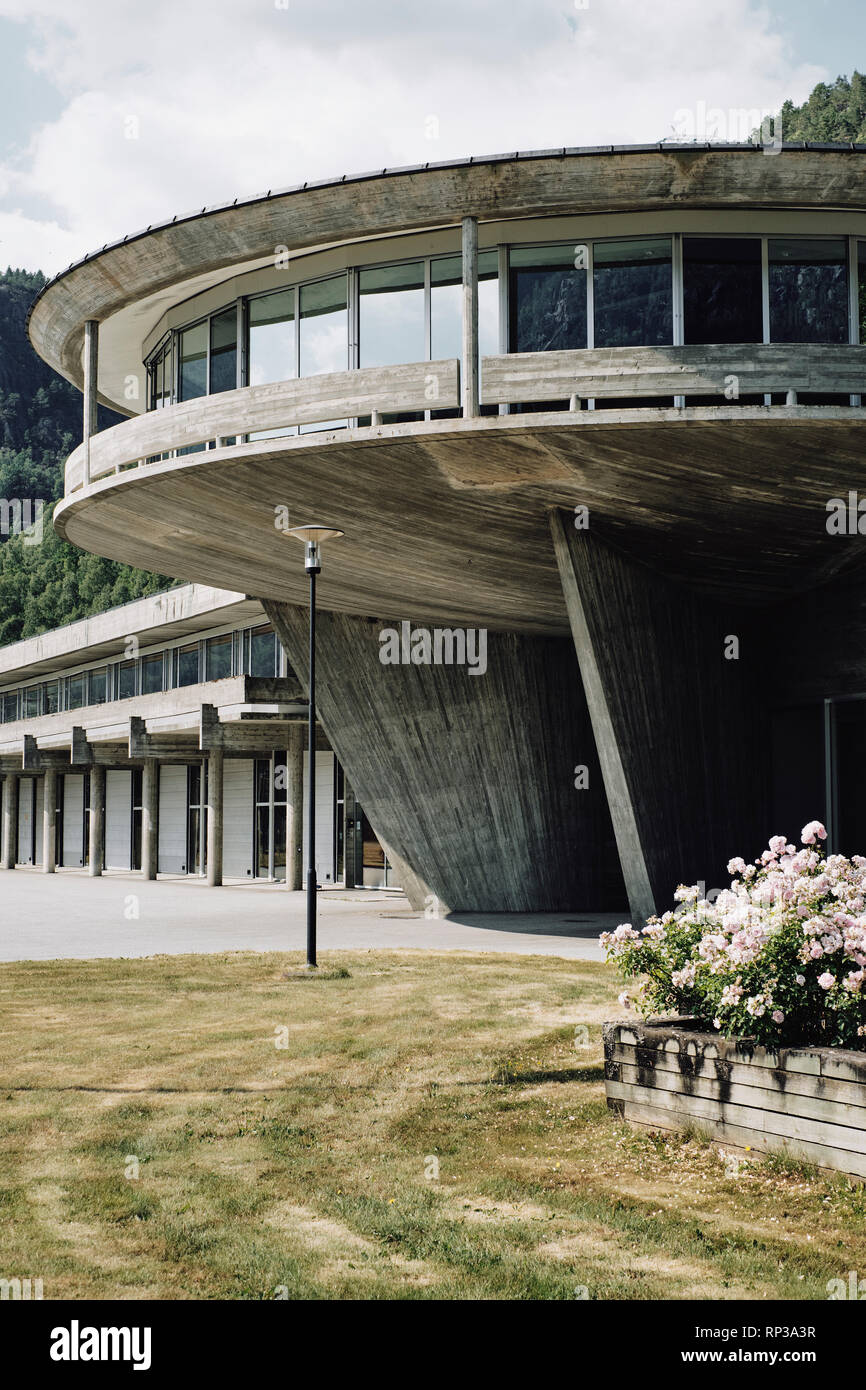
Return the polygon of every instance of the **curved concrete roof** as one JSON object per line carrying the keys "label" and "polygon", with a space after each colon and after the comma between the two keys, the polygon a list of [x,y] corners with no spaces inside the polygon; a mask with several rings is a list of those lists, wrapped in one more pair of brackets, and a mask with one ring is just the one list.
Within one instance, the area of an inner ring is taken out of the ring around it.
{"label": "curved concrete roof", "polygon": [[81,387],[84,321],[91,318],[103,321],[140,300],[160,294],[180,302],[216,271],[270,262],[278,245],[296,251],[421,229],[453,225],[466,215],[499,220],[547,215],[691,208],[748,208],[866,210],[866,145],[788,145],[778,149],[756,145],[660,145],[547,150],[382,170],[264,194],[191,213],[132,234],[68,267],[45,286],[31,307],[27,329],[36,352],[68,379]]}

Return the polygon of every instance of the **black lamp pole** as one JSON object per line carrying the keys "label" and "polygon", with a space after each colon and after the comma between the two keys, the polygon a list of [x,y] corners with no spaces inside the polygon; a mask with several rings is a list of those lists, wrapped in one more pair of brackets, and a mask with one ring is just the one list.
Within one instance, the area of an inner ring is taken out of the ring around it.
{"label": "black lamp pole", "polygon": [[307,969],[317,968],[316,945],[317,881],[315,843],[315,786],[316,702],[315,677],[316,576],[320,572],[319,547],[315,542],[307,542],[305,563],[309,576],[309,665],[308,786],[307,810],[308,828],[307,919]]}
{"label": "black lamp pole", "polygon": [[311,970],[317,969],[317,887],[315,829],[315,765],[316,719],[315,654],[316,609],[316,577],[321,571],[321,559],[320,544],[323,540],[340,537],[345,533],[337,529],[321,525],[310,525],[291,529],[288,534],[305,544],[305,568],[309,577],[309,682],[307,827],[307,952],[306,969]]}

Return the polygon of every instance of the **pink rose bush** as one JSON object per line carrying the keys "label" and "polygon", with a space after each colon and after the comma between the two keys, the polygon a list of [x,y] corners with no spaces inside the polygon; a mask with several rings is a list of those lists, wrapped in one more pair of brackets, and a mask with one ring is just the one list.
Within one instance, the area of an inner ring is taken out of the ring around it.
{"label": "pink rose bush", "polygon": [[626,998],[643,1014],[672,1013],[691,1015],[727,1036],[748,1036],[768,1046],[814,1044],[866,1049],[866,857],[822,856],[825,827],[815,820],[803,828],[800,849],[776,835],[754,864],[735,857],[727,866],[733,877],[730,887],[709,899],[700,897],[700,887],[679,887],[674,895],[679,907],[649,921],[639,933],[626,923],[600,938],[607,955],[625,978],[640,981]]}

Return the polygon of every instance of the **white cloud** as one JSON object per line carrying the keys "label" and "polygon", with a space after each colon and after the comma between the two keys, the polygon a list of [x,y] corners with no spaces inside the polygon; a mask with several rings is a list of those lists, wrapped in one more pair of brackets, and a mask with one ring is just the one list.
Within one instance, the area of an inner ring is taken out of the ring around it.
{"label": "white cloud", "polygon": [[[687,0],[590,0],[586,10],[567,0],[388,0],[288,0],[287,10],[268,0],[73,0],[0,0],[0,15],[33,23],[32,64],[64,94],[63,114],[35,131],[24,159],[0,169],[0,189],[22,212],[4,214],[3,230],[11,248],[0,256],[50,271],[118,236],[192,208],[303,181],[391,165],[538,147],[652,140],[671,135],[676,111],[704,105],[723,109],[776,107],[787,95],[801,100],[825,71],[792,61],[768,14],[741,0],[710,7]],[[47,205],[57,225],[38,220]]]}

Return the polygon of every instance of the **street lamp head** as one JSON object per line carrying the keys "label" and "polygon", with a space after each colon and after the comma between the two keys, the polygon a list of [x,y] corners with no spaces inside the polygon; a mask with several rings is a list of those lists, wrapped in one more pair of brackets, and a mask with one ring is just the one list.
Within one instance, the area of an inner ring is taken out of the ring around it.
{"label": "street lamp head", "polygon": [[312,524],[291,529],[286,533],[305,544],[305,568],[308,573],[318,574],[321,569],[320,545],[323,541],[343,537],[344,531],[319,524]]}

